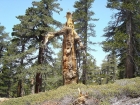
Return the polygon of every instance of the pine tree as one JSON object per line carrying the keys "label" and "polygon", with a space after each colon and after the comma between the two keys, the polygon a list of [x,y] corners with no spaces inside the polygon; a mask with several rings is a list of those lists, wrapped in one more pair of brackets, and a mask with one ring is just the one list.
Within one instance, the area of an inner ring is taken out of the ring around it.
{"label": "pine tree", "polygon": [[92,55],[88,54],[87,59],[87,63],[88,65],[86,69],[87,71],[87,80],[89,80],[85,82],[88,84],[92,84],[95,78],[94,79],[95,75],[95,74],[98,68],[96,65],[96,61],[95,57],[94,59]]}
{"label": "pine tree", "polygon": [[[26,45],[28,42],[28,49],[34,47],[38,49],[39,49],[38,58],[36,65],[38,65],[38,66],[36,69],[37,71],[35,78],[35,93],[37,93],[41,91],[42,89],[42,78],[41,74],[42,70],[41,65],[45,62],[50,60],[51,59],[49,55],[50,55],[52,51],[51,50],[48,46],[46,52],[45,50],[41,43],[44,37],[43,37],[48,31],[52,31],[54,30],[52,26],[56,26],[57,27],[61,25],[61,23],[55,20],[54,20],[52,16],[53,12],[55,12],[59,13],[60,10],[62,10],[59,6],[59,4],[55,2],[57,1],[55,0],[43,0],[39,2],[36,1],[32,2],[33,7],[31,7],[26,10],[26,14],[23,16],[18,16],[17,18],[21,21],[20,26],[20,27],[17,25],[14,26],[13,31],[13,36],[19,35],[17,36],[21,37],[21,34],[26,40]],[[46,56],[49,58],[46,60],[44,60],[45,55]],[[21,28],[22,28],[22,30],[18,30]],[[38,69],[40,69],[41,70],[37,70],[38,67]]]}
{"label": "pine tree", "polygon": [[105,32],[107,32],[103,35],[108,38],[105,39],[107,40],[103,42],[103,47],[104,51],[109,52],[115,51],[116,55],[120,57],[120,61],[119,68],[121,67],[121,69],[125,69],[124,76],[124,77],[129,78],[135,77],[136,70],[138,66],[137,63],[138,65],[136,58],[138,59],[138,53],[136,53],[140,50],[135,46],[139,45],[139,38],[137,38],[139,35],[138,27],[139,23],[135,23],[138,21],[138,18],[135,18],[139,16],[139,11],[138,13],[139,7],[139,1],[135,0],[132,1],[128,0],[119,0],[121,1],[111,0],[113,1],[108,0],[107,7],[113,9],[118,10],[116,14],[115,12],[114,18],[115,16],[115,20],[109,23],[109,26],[105,28]]}
{"label": "pine tree", "polygon": [[[80,1],[76,1],[74,7],[75,9],[76,7],[76,9],[74,13],[74,21],[76,22],[75,27],[76,30],[79,35],[81,36],[83,44],[84,44],[85,48],[85,50],[86,54],[88,50],[92,50],[89,46],[89,45],[93,45],[95,43],[93,42],[88,39],[92,39],[90,38],[95,37],[95,33],[93,28],[96,26],[91,22],[97,19],[93,19],[92,17],[94,14],[94,12],[90,10],[92,6],[92,2],[93,4],[94,0],[78,0]],[[83,71],[82,80],[83,78],[82,82],[85,84],[86,84],[87,76],[86,67],[87,69],[87,57],[85,56],[83,56]]]}
{"label": "pine tree", "polygon": [[115,82],[113,81],[117,79],[117,71],[118,73],[117,65],[117,61],[116,57],[114,53],[107,55],[103,61],[103,62],[101,66],[101,78],[104,79],[105,84],[106,83],[111,82]]}
{"label": "pine tree", "polygon": [[16,65],[12,68],[15,69],[15,73],[14,78],[16,78],[14,82],[16,85],[17,83],[17,97],[20,97],[24,94],[22,94],[24,90],[23,83],[24,85],[24,81],[26,81],[26,78],[28,74],[27,68],[33,63],[33,60],[37,57],[32,56],[33,52],[37,49],[31,45],[29,44],[31,43],[29,38],[25,36],[28,30],[25,30],[25,27],[21,24],[16,24],[18,25],[14,25],[13,31],[12,33],[13,39],[11,40],[13,48],[9,48],[9,52],[13,52],[9,55],[13,55],[11,56],[9,56],[8,59],[11,59],[11,63],[13,63],[13,65]]}
{"label": "pine tree", "polygon": [[57,58],[55,58],[55,59],[51,66],[49,66],[47,70],[49,71],[43,75],[46,77],[44,79],[45,84],[44,82],[45,85],[44,86],[46,90],[54,89],[58,87],[63,85],[62,70],[62,51],[60,51],[59,53],[58,51]]}
{"label": "pine tree", "polygon": [[4,62],[4,58],[5,54],[7,51],[8,47],[10,44],[9,42],[10,38],[8,34],[9,33],[7,33],[3,30],[5,30],[5,27],[0,25],[0,79],[1,77],[0,82],[0,97],[9,97],[9,92],[11,83],[10,79],[11,75],[10,73],[11,73],[7,65],[6,66],[6,62]]}
{"label": "pine tree", "polygon": [[1,77],[0,84],[0,96],[3,97],[9,97],[10,95],[10,89],[11,83],[10,79],[11,75],[10,73],[11,73],[9,69],[10,68],[5,67],[7,66],[2,66],[1,70],[2,70],[0,74],[0,79]]}
{"label": "pine tree", "polygon": [[7,50],[8,42],[8,41],[10,37],[7,35],[9,34],[4,31],[5,27],[0,25],[0,65],[2,65],[2,59],[6,50]]}

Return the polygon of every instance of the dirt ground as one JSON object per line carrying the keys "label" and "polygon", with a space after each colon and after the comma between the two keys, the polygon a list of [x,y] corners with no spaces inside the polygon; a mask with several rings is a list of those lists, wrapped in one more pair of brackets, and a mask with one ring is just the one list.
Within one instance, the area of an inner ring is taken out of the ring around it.
{"label": "dirt ground", "polygon": [[[114,102],[110,105],[140,105],[140,97],[136,98],[124,97],[123,98],[118,100],[114,100]],[[45,101],[40,105],[82,105],[80,104],[73,104],[73,100],[72,102],[73,99],[69,97],[66,97],[62,99],[61,102],[57,101],[53,102],[55,101]],[[87,100],[85,104],[81,104],[84,105],[99,105],[99,100],[98,100],[94,98],[91,98],[87,99]]]}
{"label": "dirt ground", "polygon": [[126,98],[121,99],[111,105],[140,105],[140,97],[136,98],[124,97]]}
{"label": "dirt ground", "polygon": [[6,100],[9,100],[9,98],[0,98],[0,103]]}

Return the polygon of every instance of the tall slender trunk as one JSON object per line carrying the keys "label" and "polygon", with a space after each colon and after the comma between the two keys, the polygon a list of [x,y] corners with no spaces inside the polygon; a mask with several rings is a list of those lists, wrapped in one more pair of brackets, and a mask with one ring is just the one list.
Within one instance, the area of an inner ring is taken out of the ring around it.
{"label": "tall slender trunk", "polygon": [[[85,31],[84,36],[84,45],[86,48],[85,49],[85,53],[87,53],[87,33],[88,19],[87,21],[88,17],[87,19],[88,13],[88,11],[87,4],[86,4],[85,11],[86,16],[85,17],[85,24],[84,31],[85,29],[84,33]],[[87,76],[87,58],[84,54],[83,59],[83,67],[82,80],[83,78],[82,83],[85,84],[86,84]],[[87,3],[87,0],[85,0],[85,4],[86,2]]]}
{"label": "tall slender trunk", "polygon": [[[19,79],[18,83],[17,96],[18,97],[22,97],[22,79]],[[22,47],[21,52],[23,53],[25,49],[25,44],[23,44]],[[24,58],[21,58],[21,59],[20,63],[22,67],[23,63]],[[21,71],[20,72],[21,74]]]}
{"label": "tall slender trunk", "polygon": [[115,66],[111,66],[114,68],[112,68],[113,70],[113,78],[112,78],[114,82],[116,78],[116,58],[115,54],[116,56],[114,49],[112,52],[112,57],[113,65]]}
{"label": "tall slender trunk", "polygon": [[[42,91],[41,87],[42,89],[42,77],[41,72],[37,72],[36,75],[36,80],[35,89],[35,93],[38,93]],[[44,47],[40,47],[39,49],[38,62],[40,64],[42,64],[44,59],[43,54],[44,56]],[[40,43],[43,39],[43,36],[41,36],[39,37]]]}
{"label": "tall slender trunk", "polygon": [[134,55],[133,43],[132,38],[133,38],[132,34],[133,36],[132,31],[132,17],[131,19],[132,16],[130,11],[127,11],[127,19],[128,19],[126,23],[126,32],[128,36],[127,45],[127,51],[126,60],[126,64],[125,77],[128,78],[133,78],[134,76],[134,70],[135,72],[134,63],[133,61]]}

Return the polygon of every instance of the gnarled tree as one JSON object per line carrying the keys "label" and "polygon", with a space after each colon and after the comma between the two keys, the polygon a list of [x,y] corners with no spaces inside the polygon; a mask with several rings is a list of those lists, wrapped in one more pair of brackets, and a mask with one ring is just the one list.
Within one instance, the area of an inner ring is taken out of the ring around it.
{"label": "gnarled tree", "polygon": [[84,47],[80,39],[80,37],[79,37],[74,29],[74,23],[72,19],[72,14],[69,12],[67,12],[66,18],[67,16],[67,21],[65,25],[60,31],[54,32],[49,32],[45,37],[44,43],[45,45],[48,41],[50,39],[54,37],[59,35],[63,35],[64,39],[63,37],[63,57],[62,61],[63,75],[64,80],[63,78],[64,85],[65,84],[78,83],[78,79],[77,62],[76,51],[77,47],[76,44],[78,43],[81,49],[84,49]]}

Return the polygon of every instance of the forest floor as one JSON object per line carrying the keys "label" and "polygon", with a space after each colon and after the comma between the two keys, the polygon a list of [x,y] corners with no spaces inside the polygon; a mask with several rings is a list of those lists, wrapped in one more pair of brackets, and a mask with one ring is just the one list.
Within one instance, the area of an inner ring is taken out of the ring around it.
{"label": "forest floor", "polygon": [[[122,99],[118,100],[115,100],[117,101],[110,104],[111,105],[140,105],[140,97],[136,98],[124,97]],[[67,97],[68,98],[63,98],[65,99],[61,100],[61,102],[53,101],[45,101],[39,105],[72,105],[73,104],[70,104],[72,101],[72,99]],[[100,105],[98,100],[94,98],[89,98],[91,99],[87,99],[85,104],[82,104],[83,105]],[[77,105],[82,105],[80,104],[76,104]],[[73,105],[74,105],[75,105],[74,103]]]}
{"label": "forest floor", "polygon": [[[140,105],[140,97],[134,98],[128,97],[124,97],[121,99],[116,99],[118,98],[114,99],[114,103],[113,101],[110,105]],[[73,98],[71,97],[65,97],[60,101],[62,102],[58,101],[45,101],[39,104],[40,105],[69,105],[73,100]],[[86,100],[86,105],[99,105],[99,103],[98,99],[92,98],[90,98]],[[10,99],[7,98],[0,98],[0,103],[2,103],[2,102]]]}
{"label": "forest floor", "polygon": [[0,103],[2,103],[4,101],[9,100],[9,98],[0,98]]}
{"label": "forest floor", "polygon": [[[60,86],[59,88],[52,90],[47,91],[45,92],[41,92],[38,94],[33,94],[18,98],[0,98],[0,105],[140,105],[140,77],[138,77],[136,78],[130,79],[116,80],[115,83],[106,84],[100,85],[90,85],[76,84],[72,84],[65,86]],[[88,93],[88,97],[85,98],[85,104],[82,104],[78,103],[79,95],[78,89],[79,87],[81,91],[83,95],[84,94]]]}
{"label": "forest floor", "polygon": [[114,103],[111,104],[113,105],[140,105],[140,97],[136,98],[125,97],[121,99]]}

